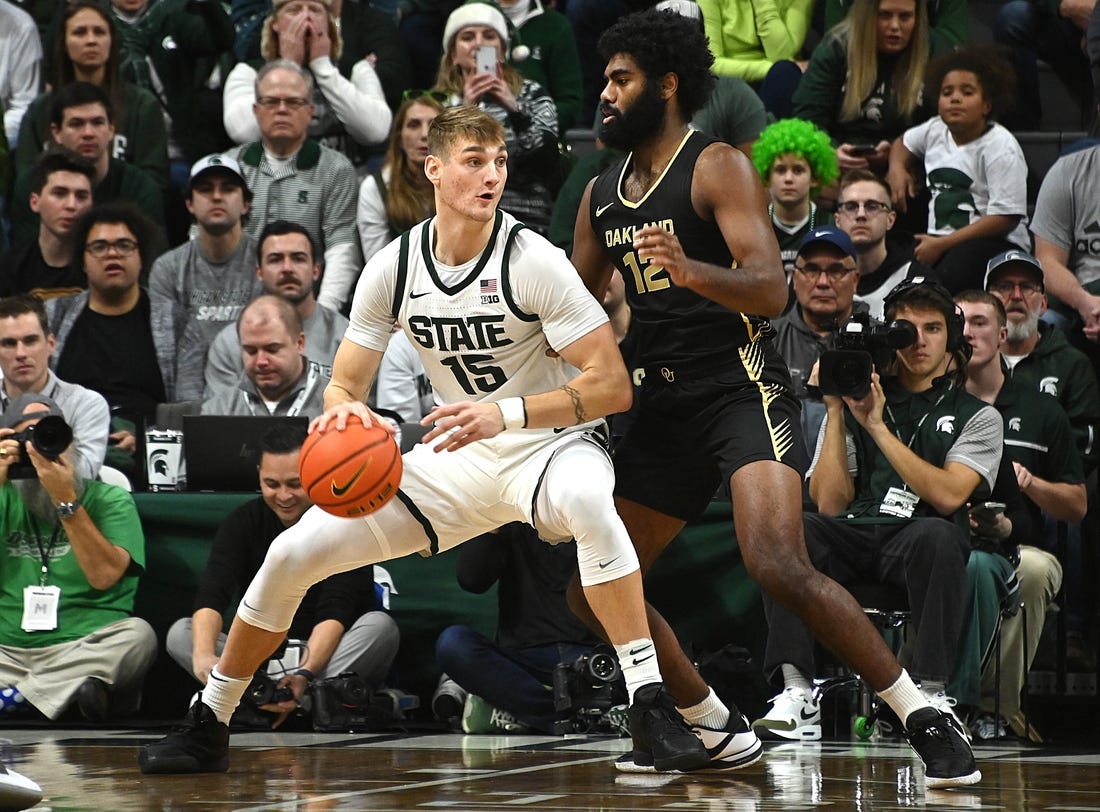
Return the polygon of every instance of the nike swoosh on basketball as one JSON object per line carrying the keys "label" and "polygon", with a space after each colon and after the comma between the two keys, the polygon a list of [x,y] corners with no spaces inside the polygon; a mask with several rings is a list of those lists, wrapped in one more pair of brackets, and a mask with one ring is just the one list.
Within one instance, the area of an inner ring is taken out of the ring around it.
{"label": "nike swoosh on basketball", "polygon": [[416,293],[411,293],[409,297],[410,299],[414,299],[429,295],[432,291],[428,291],[424,292]]}
{"label": "nike swoosh on basketball", "polygon": [[602,206],[597,207],[595,211],[595,217],[599,217],[605,211],[613,205],[613,203],[609,203]]}
{"label": "nike swoosh on basketball", "polygon": [[334,478],[331,483],[331,489],[333,496],[339,497],[345,494],[359,478],[370,462],[372,458],[368,458],[353,475],[343,486],[338,486]]}

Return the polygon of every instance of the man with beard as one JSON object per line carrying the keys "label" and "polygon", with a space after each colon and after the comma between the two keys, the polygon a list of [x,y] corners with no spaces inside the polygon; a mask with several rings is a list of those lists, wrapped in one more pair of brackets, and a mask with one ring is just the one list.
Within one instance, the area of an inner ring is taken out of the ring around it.
{"label": "man with beard", "polygon": [[[31,393],[15,398],[4,413],[0,429],[0,530],[4,539],[0,558],[0,686],[14,690],[3,691],[3,712],[38,712],[53,721],[74,705],[85,719],[96,722],[133,713],[137,709],[142,679],[156,656],[156,635],[147,622],[131,615],[145,558],[142,528],[132,497],[121,488],[77,476],[78,456],[70,444],[58,457],[45,456],[32,442],[17,439],[19,433],[34,425],[43,435],[42,418],[63,415],[56,403],[44,395]],[[12,479],[17,462],[32,466],[23,479]]]}
{"label": "man with beard", "polygon": [[1001,299],[1006,311],[1008,335],[1001,351],[1008,365],[1009,375],[1014,381],[1056,398],[1070,418],[1078,451],[1082,457],[1086,475],[1096,467],[1100,454],[1097,433],[1100,420],[1100,388],[1087,356],[1069,344],[1063,331],[1041,319],[1047,308],[1044,273],[1038,258],[1019,250],[1010,250],[988,261],[984,289]]}
{"label": "man with beard", "polygon": [[[342,314],[317,302],[314,293],[314,285],[322,272],[312,238],[303,226],[284,220],[276,220],[265,226],[258,239],[255,274],[265,293],[285,299],[298,313],[311,361],[320,367],[324,375],[330,376],[333,357],[348,325],[348,320]],[[214,339],[207,354],[205,373],[205,397],[209,398],[221,390],[235,388],[240,382],[244,368],[237,325],[233,324],[222,329]]]}
{"label": "man with beard", "polygon": [[[1001,349],[1009,377],[1014,383],[1055,398],[1069,417],[1077,451],[1081,457],[1086,478],[1095,468],[1100,454],[1097,435],[1100,424],[1100,387],[1088,357],[1069,344],[1065,332],[1040,318],[1047,309],[1044,269],[1037,258],[1023,251],[1011,250],[992,258],[987,265],[984,288],[1004,303],[1007,319],[1007,337]],[[1066,575],[1067,660],[1072,669],[1090,671],[1095,667],[1088,637],[1092,612],[1091,586],[1083,577],[1085,571],[1081,524],[1073,523],[1068,526],[1064,564]],[[1044,546],[1052,551],[1057,549],[1053,524],[1044,529]]]}
{"label": "man with beard", "polygon": [[242,313],[237,325],[244,374],[235,386],[219,389],[202,404],[201,413],[214,415],[297,416],[316,417],[324,410],[323,393],[332,376],[305,356],[306,340],[298,313],[290,302],[278,296],[265,294],[248,305]]}
{"label": "man with beard", "polygon": [[204,349],[225,326],[234,325],[244,306],[264,291],[254,267],[255,238],[243,230],[242,221],[249,211],[252,195],[236,160],[215,153],[195,163],[191,170],[185,205],[194,218],[197,234],[195,238],[157,258],[150,275],[150,297],[176,303],[186,311],[201,333]]}
{"label": "man with beard", "polygon": [[[590,184],[580,205],[572,261],[599,300],[616,267],[624,277],[644,374],[635,421],[615,452],[616,504],[646,570],[687,522],[700,514],[724,480],[729,480],[737,540],[749,572],[774,599],[800,616],[819,639],[849,662],[905,722],[907,734],[924,761],[929,787],[969,784],[981,779],[968,744],[954,721],[929,704],[847,592],[810,565],[803,538],[800,482],[804,462],[797,401],[787,371],[773,344],[768,316],[777,316],[788,300],[780,256],[767,214],[767,195],[745,155],[688,127],[688,121],[709,94],[713,58],[695,24],[672,13],[649,11],[625,18],[602,35],[599,51],[608,61],[601,105],[604,117],[599,134],[607,145],[632,152]],[[647,614],[669,693],[720,769],[743,767],[759,758],[762,746],[738,710],[727,708],[697,673],[666,621],[650,606]],[[616,763],[624,771],[653,770],[636,747]],[[592,617],[579,590],[570,592],[574,611],[591,623]]]}

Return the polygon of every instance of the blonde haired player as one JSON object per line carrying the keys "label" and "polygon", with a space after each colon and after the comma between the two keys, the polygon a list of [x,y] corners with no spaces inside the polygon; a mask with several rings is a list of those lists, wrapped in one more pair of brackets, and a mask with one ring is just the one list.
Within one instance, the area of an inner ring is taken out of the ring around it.
{"label": "blonde haired player", "polygon": [[228,721],[255,670],[280,641],[307,587],[332,573],[413,553],[435,554],[511,521],[529,522],[550,543],[576,538],[579,569],[586,596],[617,651],[631,698],[630,716],[635,748],[649,755],[658,769],[692,769],[709,765],[709,756],[664,692],[644,608],[637,556],[612,503],[614,476],[602,439],[604,415],[626,409],[632,400],[630,382],[605,313],[582,284],[563,253],[496,208],[507,176],[507,155],[501,126],[477,108],[454,108],[439,115],[432,124],[425,170],[435,189],[437,214],[383,249],[366,265],[354,298],[350,326],[336,356],[324,414],[314,422],[313,430],[342,430],[351,414],[381,422],[363,405],[396,319],[418,350],[440,404],[423,420],[435,426],[406,457],[399,496],[374,514],[355,519],[338,518],[314,508],[273,543],[263,566],[243,599],[219,663],[179,730],[142,750],[140,765],[146,773],[223,771],[228,768]]}

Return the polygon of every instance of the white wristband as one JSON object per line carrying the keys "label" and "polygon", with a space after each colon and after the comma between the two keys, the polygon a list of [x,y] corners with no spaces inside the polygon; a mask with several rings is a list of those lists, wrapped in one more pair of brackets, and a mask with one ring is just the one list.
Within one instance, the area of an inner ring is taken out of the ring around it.
{"label": "white wristband", "polygon": [[526,427],[527,418],[524,400],[522,397],[512,397],[497,401],[497,405],[501,412],[505,430],[521,429]]}

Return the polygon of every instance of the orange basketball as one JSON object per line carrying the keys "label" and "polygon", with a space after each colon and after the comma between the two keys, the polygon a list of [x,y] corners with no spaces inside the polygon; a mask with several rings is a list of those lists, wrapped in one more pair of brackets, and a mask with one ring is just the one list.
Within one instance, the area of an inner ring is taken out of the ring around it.
{"label": "orange basketball", "polygon": [[336,430],[334,422],[324,431],[315,431],[309,434],[300,452],[299,471],[302,485],[315,505],[334,515],[344,517],[354,517],[376,512],[398,492],[403,469],[400,451],[393,437],[379,426],[363,424],[357,416],[351,415],[343,432]]}

